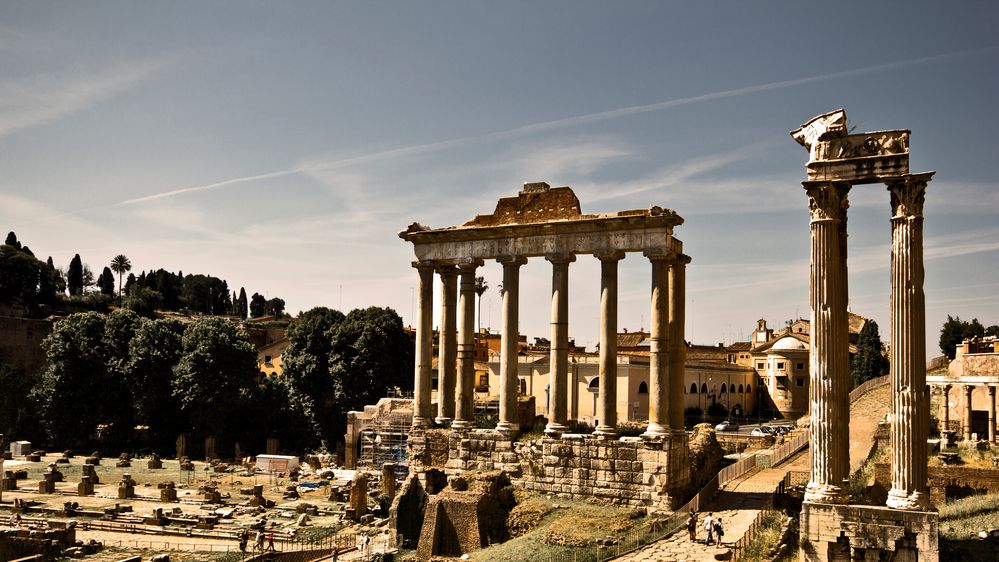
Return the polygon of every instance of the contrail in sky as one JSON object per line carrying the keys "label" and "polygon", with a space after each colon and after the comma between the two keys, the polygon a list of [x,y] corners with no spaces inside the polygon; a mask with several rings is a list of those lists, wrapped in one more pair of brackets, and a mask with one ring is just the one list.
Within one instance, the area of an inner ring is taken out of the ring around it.
{"label": "contrail in sky", "polygon": [[408,146],[359,156],[305,165],[263,174],[239,177],[203,185],[190,187],[122,201],[112,206],[124,206],[189,193],[209,190],[231,185],[292,175],[305,172],[334,169],[348,165],[441,150],[474,142],[502,139],[646,113],[703,102],[729,98],[851,77],[973,56],[999,50],[999,45],[980,49],[960,51],[893,62],[807,77],[774,82],[662,101],[650,104],[626,107],[523,125],[515,128],[431,143]]}

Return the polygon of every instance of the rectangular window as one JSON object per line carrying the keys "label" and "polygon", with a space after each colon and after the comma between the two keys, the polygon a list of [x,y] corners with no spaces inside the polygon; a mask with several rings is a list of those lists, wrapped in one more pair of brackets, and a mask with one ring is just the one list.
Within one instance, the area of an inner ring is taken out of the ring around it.
{"label": "rectangular window", "polygon": [[479,378],[479,386],[488,386],[488,374],[481,374]]}
{"label": "rectangular window", "polygon": [[804,370],[804,363],[802,362],[798,362],[796,365],[797,370]]}
{"label": "rectangular window", "polygon": [[781,361],[779,362],[777,362],[776,369],[779,370],[783,371],[785,368],[785,363]]}
{"label": "rectangular window", "polygon": [[798,377],[796,380],[796,386],[801,387],[805,386],[804,385],[804,377]]}
{"label": "rectangular window", "polygon": [[271,363],[272,357],[269,355],[265,355],[264,358],[264,362],[267,363]]}
{"label": "rectangular window", "polygon": [[764,370],[765,368],[765,362],[759,361],[758,361],[756,366],[757,370]]}

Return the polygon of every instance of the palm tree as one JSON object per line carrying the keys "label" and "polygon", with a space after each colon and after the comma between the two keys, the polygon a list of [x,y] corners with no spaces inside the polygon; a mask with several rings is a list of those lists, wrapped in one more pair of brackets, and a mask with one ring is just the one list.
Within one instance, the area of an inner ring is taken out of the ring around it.
{"label": "palm tree", "polygon": [[475,277],[475,291],[479,299],[478,304],[478,316],[477,331],[481,332],[481,296],[487,291],[489,287],[483,276]]}
{"label": "palm tree", "polygon": [[119,280],[119,297],[121,297],[122,289],[122,275],[131,270],[132,266],[129,259],[125,255],[119,254],[112,259],[110,266],[111,270],[118,274]]}

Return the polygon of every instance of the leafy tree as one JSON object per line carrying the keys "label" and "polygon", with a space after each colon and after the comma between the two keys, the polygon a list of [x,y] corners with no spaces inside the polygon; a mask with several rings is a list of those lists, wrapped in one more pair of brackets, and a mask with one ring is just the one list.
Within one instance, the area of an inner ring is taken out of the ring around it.
{"label": "leafy tree", "polygon": [[273,298],[266,301],[264,308],[264,315],[272,315],[279,318],[284,315],[285,301],[279,298]]}
{"label": "leafy tree", "polygon": [[265,309],[267,302],[266,298],[257,293],[254,293],[251,298],[249,305],[250,318],[256,318],[264,315]]}
{"label": "leafy tree", "polygon": [[985,336],[999,337],[999,325],[992,325],[985,329]]}
{"label": "leafy tree", "polygon": [[329,450],[333,450],[338,435],[334,432],[333,415],[334,382],[329,359],[332,353],[332,332],[345,318],[341,312],[323,307],[316,307],[300,314],[297,321],[288,328],[287,335],[289,342],[282,359],[283,378],[288,381],[289,393],[292,402],[305,416],[316,440]]}
{"label": "leafy tree", "polygon": [[939,341],[940,350],[947,358],[953,360],[956,353],[956,346],[965,340],[974,337],[980,337],[985,335],[985,328],[977,319],[973,319],[970,323],[962,320],[958,317],[951,317],[949,314],[941,329],[941,333]]}
{"label": "leafy tree", "polygon": [[244,330],[219,317],[205,317],[188,326],[182,340],[183,356],[173,371],[172,392],[192,429],[203,436],[233,434],[238,422],[238,415],[252,397],[257,379],[256,353]]}
{"label": "leafy tree", "polygon": [[67,285],[70,295],[74,296],[83,294],[84,281],[82,261],[78,253],[71,260],[67,274]]}
{"label": "leafy tree", "polygon": [[0,301],[7,302],[16,302],[31,305],[37,303],[39,292],[39,280],[45,269],[44,264],[33,257],[17,249],[14,245],[6,244],[0,247]]}
{"label": "leafy tree", "polygon": [[882,353],[883,346],[880,338],[878,325],[875,321],[870,320],[865,323],[858,337],[857,350],[852,361],[852,372],[854,388],[868,380],[888,373],[888,360]]}
{"label": "leafy tree", "polygon": [[123,289],[125,293],[129,293],[132,287],[136,285],[137,279],[135,275],[130,272],[126,280]]}
{"label": "leafy tree", "polygon": [[114,276],[109,267],[105,267],[97,280],[97,285],[101,293],[107,295],[114,295]]}
{"label": "leafy tree", "polygon": [[88,264],[83,264],[83,272],[82,276],[84,289],[83,290],[85,293],[88,288],[96,285],[96,279],[91,269]]}
{"label": "leafy tree", "polygon": [[489,288],[488,284],[482,276],[475,277],[475,291],[478,297],[478,314],[477,331],[481,331],[481,297]]}
{"label": "leafy tree", "polygon": [[104,334],[105,330],[105,320],[103,315],[92,312],[71,315],[56,323],[52,331],[43,342],[48,365],[33,393],[39,404],[42,424],[52,443],[63,446],[78,447],[88,443],[91,434],[98,424],[105,422],[106,403],[110,384],[107,368],[107,353]]}
{"label": "leafy tree", "polygon": [[3,390],[0,394],[0,434],[30,439],[36,438],[36,414],[34,400],[29,398],[34,380],[22,371],[6,364],[0,364],[0,386]]}
{"label": "leafy tree", "polygon": [[21,245],[17,238],[15,233],[12,231],[8,233],[8,234],[5,240],[4,244],[16,248],[14,249],[21,250]]}
{"label": "leafy tree", "polygon": [[[128,360],[125,378],[135,410],[135,417],[138,422],[148,426],[152,443],[162,449],[168,450],[173,438],[183,429],[179,415],[180,407],[172,391],[173,368],[179,363],[182,351],[183,324],[174,319],[142,320],[129,343]],[[151,289],[140,289],[147,292]]]}
{"label": "leafy tree", "polygon": [[163,301],[162,295],[157,291],[135,284],[123,302],[123,307],[133,311],[143,317],[152,318],[156,310],[162,307]]}
{"label": "leafy tree", "polygon": [[388,389],[394,387],[411,388],[413,380],[414,347],[411,339],[405,334],[401,317],[394,310],[387,308],[372,307],[352,311],[332,331],[332,352],[330,356],[330,369],[334,384],[334,425],[338,435],[342,432],[346,413],[375,402],[386,395]]}
{"label": "leafy tree", "polygon": [[124,254],[119,254],[112,259],[110,267],[118,276],[119,284],[119,297],[122,297],[122,275],[131,270],[132,266],[129,259]]}

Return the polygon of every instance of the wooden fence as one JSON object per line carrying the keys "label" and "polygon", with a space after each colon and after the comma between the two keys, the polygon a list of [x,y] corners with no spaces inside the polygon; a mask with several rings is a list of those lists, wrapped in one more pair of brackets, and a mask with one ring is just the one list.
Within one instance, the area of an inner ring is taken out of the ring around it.
{"label": "wooden fence", "polygon": [[872,378],[850,391],[849,398],[851,403],[867,392],[873,389],[890,384],[890,375],[884,375],[884,376]]}

